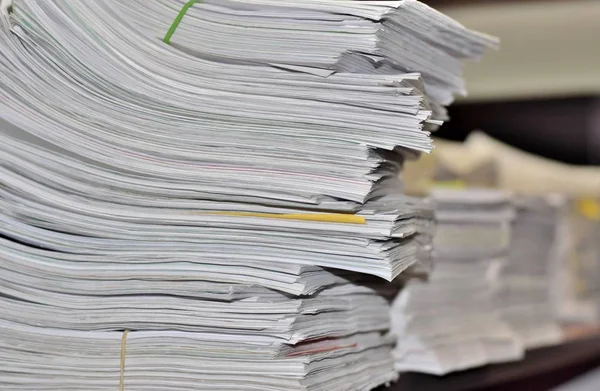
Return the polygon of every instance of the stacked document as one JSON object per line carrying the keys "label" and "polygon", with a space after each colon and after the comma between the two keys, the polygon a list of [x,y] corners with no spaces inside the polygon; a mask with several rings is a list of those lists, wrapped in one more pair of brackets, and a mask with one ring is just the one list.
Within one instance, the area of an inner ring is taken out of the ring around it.
{"label": "stacked document", "polygon": [[[241,64],[254,63],[269,64],[284,69],[321,75],[329,75],[336,71],[397,75],[408,72],[419,72],[423,79],[430,106],[438,116],[444,116],[444,106],[451,103],[455,94],[466,94],[462,73],[463,59],[479,58],[484,50],[497,45],[497,41],[491,37],[467,30],[455,21],[415,0],[381,1],[285,0],[205,0],[187,12],[186,17],[171,38],[172,45],[197,56]],[[118,6],[120,18],[135,20],[136,28],[149,34],[162,33],[168,29],[174,14],[182,7],[183,1],[161,0],[154,1],[134,0]]]}
{"label": "stacked document", "polygon": [[563,339],[551,293],[552,288],[551,263],[558,242],[557,236],[564,204],[564,200],[558,196],[549,195],[542,197],[529,196],[515,197],[516,217],[514,221],[510,252],[505,266],[502,271],[501,285],[496,296],[497,303],[502,309],[503,318],[509,323],[518,334],[527,349],[559,343]]}
{"label": "stacked document", "polygon": [[399,174],[405,160],[432,149],[428,128],[435,127],[454,94],[464,92],[460,75],[463,59],[476,59],[496,41],[471,31],[417,1],[257,0],[206,1],[192,6],[181,1],[51,1],[17,0],[0,6],[0,157],[0,345],[2,390],[368,390],[394,379],[388,303],[396,288],[380,281],[391,281],[409,267],[428,267],[434,213],[429,202],[404,196]]}
{"label": "stacked document", "polygon": [[414,371],[440,375],[486,364],[520,359],[523,353],[523,347],[513,330],[501,318],[494,304],[493,296],[498,282],[498,272],[508,251],[510,235],[510,223],[514,215],[509,196],[499,191],[474,190],[436,190],[433,194],[436,203],[435,212],[438,227],[433,240],[435,266],[428,282],[408,281],[393,303],[391,312],[393,333],[397,334],[398,344],[394,351],[395,366],[398,371]]}

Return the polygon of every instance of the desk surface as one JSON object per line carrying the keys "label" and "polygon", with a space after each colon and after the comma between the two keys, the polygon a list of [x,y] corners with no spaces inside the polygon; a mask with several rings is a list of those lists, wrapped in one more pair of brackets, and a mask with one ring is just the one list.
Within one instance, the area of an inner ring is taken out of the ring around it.
{"label": "desk surface", "polygon": [[600,366],[600,334],[597,327],[592,328],[571,328],[566,331],[566,342],[557,346],[536,349],[528,352],[523,360],[504,364],[490,365],[465,371],[453,373],[445,376],[434,376],[416,373],[407,373],[402,375],[397,383],[384,390],[391,391],[449,391],[510,390],[545,391],[574,377],[586,371]]}

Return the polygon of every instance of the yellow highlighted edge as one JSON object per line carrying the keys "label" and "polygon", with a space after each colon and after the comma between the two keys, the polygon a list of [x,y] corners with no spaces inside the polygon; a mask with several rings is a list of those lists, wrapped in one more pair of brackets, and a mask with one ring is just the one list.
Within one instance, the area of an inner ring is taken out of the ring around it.
{"label": "yellow highlighted edge", "polygon": [[313,221],[318,222],[340,223],[351,224],[366,224],[366,218],[364,217],[351,214],[335,213],[319,213],[311,214],[297,213],[287,214],[265,213],[243,212],[237,212],[220,211],[216,212],[199,212],[203,214],[218,215],[233,216],[248,217],[269,218],[291,220]]}

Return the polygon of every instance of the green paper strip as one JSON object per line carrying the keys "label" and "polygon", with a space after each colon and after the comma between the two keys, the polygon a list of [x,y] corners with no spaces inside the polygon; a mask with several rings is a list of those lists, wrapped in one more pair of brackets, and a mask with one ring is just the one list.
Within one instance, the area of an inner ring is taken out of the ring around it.
{"label": "green paper strip", "polygon": [[163,40],[164,43],[169,44],[171,38],[189,8],[191,7],[195,4],[201,1],[202,0],[191,0],[186,3],[181,10],[173,22],[166,34]]}

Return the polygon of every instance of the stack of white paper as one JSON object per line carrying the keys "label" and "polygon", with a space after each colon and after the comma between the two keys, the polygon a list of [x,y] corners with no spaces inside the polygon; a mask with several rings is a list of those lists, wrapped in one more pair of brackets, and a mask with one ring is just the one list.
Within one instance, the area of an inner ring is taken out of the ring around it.
{"label": "stack of white paper", "polygon": [[498,271],[508,250],[510,234],[510,224],[514,213],[508,196],[499,191],[471,190],[460,191],[440,190],[435,192],[437,229],[434,239],[434,271],[427,282],[409,281],[395,300],[391,310],[392,330],[398,337],[398,344],[394,351],[396,369],[400,371],[416,371],[439,375],[486,364],[519,359],[523,352],[522,345],[510,327],[502,321],[493,301],[494,290],[498,282]]}
{"label": "stack of white paper", "polygon": [[[232,63],[266,63],[286,69],[326,75],[334,71],[347,71],[359,73],[397,74],[407,72],[418,72],[422,75],[430,103],[436,112],[444,113],[443,105],[451,104],[454,94],[466,94],[462,72],[463,60],[479,58],[485,49],[498,45],[494,38],[468,30],[452,19],[415,0],[385,1],[372,2],[360,1],[305,0],[301,1],[257,0],[207,0],[190,9],[172,38],[172,44],[185,51],[204,58],[213,58]],[[171,16],[179,10],[185,1],[160,0],[149,3],[142,0],[135,0],[119,5],[119,16],[136,21],[136,28],[142,31],[161,34],[169,28]]]}
{"label": "stack of white paper", "polygon": [[498,305],[502,307],[503,318],[513,327],[527,348],[532,348],[555,344],[562,340],[562,334],[551,298],[551,261],[557,240],[558,227],[563,203],[560,197],[546,196],[544,197],[516,197],[514,201],[517,213],[514,221],[510,252],[505,266],[502,271],[502,282],[496,297]]}
{"label": "stack of white paper", "polygon": [[[286,389],[368,389],[395,379],[390,352],[394,340],[383,336],[389,327],[387,294],[367,286],[358,271],[391,279],[416,261],[418,250],[428,243],[431,215],[426,204],[400,195],[378,198],[352,215],[214,201],[169,201],[128,192],[140,198],[140,204],[108,201],[77,191],[79,187],[96,187],[109,194],[120,195],[101,182],[104,177],[88,175],[79,182],[59,173],[76,160],[63,159],[67,164],[53,167],[35,159],[35,154],[19,153],[35,146],[6,136],[8,163],[1,170],[2,213],[0,318],[5,322],[2,335],[3,351],[10,366],[0,377],[2,385],[46,389],[62,389],[73,382],[86,389],[116,388],[120,372],[118,357],[97,361],[98,355],[113,355],[118,336],[102,337],[101,333],[122,335],[125,329],[142,344],[138,353],[128,354],[125,381],[133,388],[171,387],[192,388],[202,381],[206,389],[245,389],[282,387]],[[48,350],[28,350],[14,344],[14,333],[32,333],[40,338],[37,343],[54,347]],[[93,345],[95,339],[112,339],[105,348],[65,352],[61,347],[77,336],[84,339],[83,345]],[[36,147],[37,151],[55,157],[59,154]],[[167,350],[150,353],[155,343]],[[162,367],[165,355],[173,360],[168,367]],[[196,348],[196,344],[210,344],[206,349]],[[254,352],[256,343],[264,350]]]}
{"label": "stack of white paper", "polygon": [[144,389],[267,390],[366,390],[393,380],[388,300],[395,290],[372,281],[369,275],[391,280],[421,259],[426,265],[432,232],[432,210],[428,202],[404,196],[399,176],[404,160],[433,148],[426,127],[435,126],[451,96],[462,91],[461,61],[477,57],[496,41],[470,31],[414,0],[392,2],[239,0],[207,2],[191,8],[168,45],[160,40],[184,3],[168,1],[47,1],[15,0],[9,14],[0,13],[0,117],[0,267],[1,389],[68,390]]}

